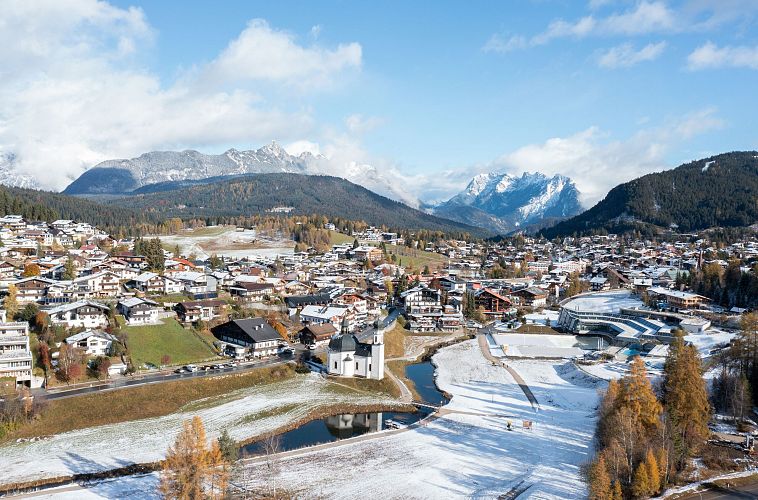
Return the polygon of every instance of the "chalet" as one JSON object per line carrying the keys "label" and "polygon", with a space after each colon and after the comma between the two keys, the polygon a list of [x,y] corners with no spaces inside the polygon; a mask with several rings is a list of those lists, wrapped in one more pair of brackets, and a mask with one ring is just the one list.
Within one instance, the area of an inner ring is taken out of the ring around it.
{"label": "chalet", "polygon": [[19,304],[24,304],[42,302],[47,294],[48,288],[56,282],[49,279],[38,277],[30,277],[19,280],[14,283],[17,291],[16,299]]}
{"label": "chalet", "polygon": [[186,323],[193,323],[199,321],[209,321],[218,317],[224,314],[227,304],[222,300],[212,299],[204,300],[182,302],[177,305],[175,309],[181,322]]}
{"label": "chalet", "polygon": [[278,346],[285,341],[274,328],[263,318],[250,318],[233,320],[212,328],[212,333],[217,339],[226,344],[226,351],[238,357],[246,356],[263,357],[277,354]]}
{"label": "chalet", "polygon": [[[331,324],[336,328],[340,328],[345,318],[351,316],[349,307],[341,306],[324,306],[308,305],[303,308],[300,313],[300,321],[305,325],[316,324],[314,325]],[[352,331],[354,325],[349,329]]]}
{"label": "chalet", "polygon": [[374,262],[382,260],[383,256],[382,250],[377,247],[371,246],[360,246],[352,249],[352,253],[355,259],[361,261],[369,261]]}
{"label": "chalet", "polygon": [[490,288],[483,288],[476,291],[474,295],[475,305],[477,309],[482,308],[484,314],[491,316],[501,316],[511,308],[512,304],[511,300],[496,292]]}
{"label": "chalet", "polygon": [[114,297],[119,293],[120,287],[119,279],[117,275],[108,271],[104,271],[98,273],[82,276],[73,280],[73,286],[82,291],[88,296],[95,297]]}
{"label": "chalet", "polygon": [[193,295],[206,293],[208,290],[208,280],[206,275],[200,272],[186,271],[174,273],[170,276],[182,283],[186,292]]}
{"label": "chalet", "polygon": [[442,315],[441,292],[437,290],[421,285],[405,291],[400,294],[401,303],[410,320],[408,324],[410,330],[418,332],[429,332],[437,329],[439,320]]}
{"label": "chalet", "polygon": [[548,292],[538,287],[527,287],[511,293],[511,295],[518,298],[521,305],[528,307],[535,308],[546,307]]}
{"label": "chalet", "polygon": [[332,299],[331,295],[327,293],[319,293],[319,294],[292,296],[285,297],[285,303],[289,310],[289,315],[293,315],[308,305],[325,306],[331,303]]}
{"label": "chalet", "polygon": [[108,316],[110,309],[107,305],[92,301],[84,300],[58,306],[45,311],[48,315],[52,324],[57,325],[62,325],[68,328],[76,328],[80,327],[89,328],[101,328],[108,325]]}
{"label": "chalet", "polygon": [[132,279],[129,283],[130,286],[142,292],[149,294],[163,294],[165,289],[165,281],[163,277],[156,273],[152,272],[145,272]]}
{"label": "chalet", "polygon": [[87,330],[83,332],[75,334],[65,339],[65,342],[70,346],[78,348],[90,356],[107,356],[111,351],[112,344],[117,339],[112,335],[100,330]]}
{"label": "chalet", "polygon": [[334,335],[339,331],[330,323],[326,323],[324,324],[314,324],[306,326],[299,332],[300,342],[306,345],[314,345],[319,346],[327,344],[333,335]]}
{"label": "chalet", "polygon": [[610,290],[611,286],[611,283],[609,279],[603,276],[596,276],[590,279],[590,289],[593,291],[599,291]]}
{"label": "chalet", "polygon": [[464,281],[449,277],[442,277],[437,280],[438,287],[442,290],[448,292],[464,292],[466,288],[466,282]]}
{"label": "chalet", "polygon": [[269,283],[240,282],[229,288],[229,291],[232,296],[243,302],[261,302],[268,296],[274,295],[274,286]]}
{"label": "chalet", "polygon": [[342,305],[352,308],[355,314],[355,320],[356,324],[360,329],[366,325],[368,317],[368,308],[367,301],[362,295],[352,293],[342,295],[335,300],[335,304]]}
{"label": "chalet", "polygon": [[663,302],[670,309],[674,311],[697,308],[704,302],[709,300],[708,298],[697,294],[681,291],[667,289],[660,287],[652,287],[647,290],[649,296]]}
{"label": "chalet", "polygon": [[157,322],[161,311],[160,305],[153,301],[146,299],[134,297],[120,301],[117,305],[117,309],[126,319],[129,324],[153,324]]}

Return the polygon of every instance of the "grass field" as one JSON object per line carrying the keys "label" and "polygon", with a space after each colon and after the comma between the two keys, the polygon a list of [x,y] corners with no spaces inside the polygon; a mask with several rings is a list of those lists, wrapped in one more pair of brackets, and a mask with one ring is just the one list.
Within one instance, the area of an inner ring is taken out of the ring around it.
{"label": "grass field", "polygon": [[432,252],[428,252],[423,250],[414,249],[396,245],[387,245],[387,251],[391,254],[397,255],[398,259],[398,263],[402,262],[402,266],[408,269],[412,269],[418,271],[422,271],[427,264],[432,272],[445,266],[446,260],[446,256]]}
{"label": "grass field", "polygon": [[352,244],[354,240],[354,237],[341,233],[337,231],[329,231],[331,245],[347,244],[346,243]]}
{"label": "grass field", "polygon": [[[215,339],[208,334],[197,334],[192,331],[184,329],[175,319],[166,319],[162,324],[142,326],[129,326],[124,329],[128,335],[128,349],[134,363],[138,367],[146,363],[150,363],[156,366],[160,365],[161,358],[164,354],[170,356],[170,364],[185,364],[215,358],[215,353],[209,344]],[[198,337],[205,337],[205,342]]]}
{"label": "grass field", "polygon": [[406,330],[398,324],[396,323],[393,329],[384,332],[385,358],[393,358],[405,356],[405,346]]}
{"label": "grass field", "polygon": [[295,376],[294,369],[289,365],[283,365],[258,369],[240,375],[202,378],[167,382],[92,394],[50,401],[39,417],[11,433],[8,437],[13,438],[50,435],[84,428],[167,415],[180,410],[194,401],[225,394],[240,389],[287,379]]}

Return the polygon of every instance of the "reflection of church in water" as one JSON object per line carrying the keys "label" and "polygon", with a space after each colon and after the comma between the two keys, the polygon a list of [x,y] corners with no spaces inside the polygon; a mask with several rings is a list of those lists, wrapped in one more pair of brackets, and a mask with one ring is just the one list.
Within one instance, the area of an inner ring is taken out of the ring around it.
{"label": "reflection of church in water", "polygon": [[325,419],[326,426],[330,434],[339,439],[342,439],[382,430],[383,418],[381,413],[365,413],[363,414],[347,414],[332,416]]}

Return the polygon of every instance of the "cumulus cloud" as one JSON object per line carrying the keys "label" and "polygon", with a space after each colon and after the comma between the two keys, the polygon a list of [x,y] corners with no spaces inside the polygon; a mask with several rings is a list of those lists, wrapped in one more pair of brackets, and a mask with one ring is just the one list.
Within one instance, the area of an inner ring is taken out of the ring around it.
{"label": "cumulus cloud", "polygon": [[362,52],[361,44],[355,43],[343,44],[332,50],[316,46],[306,47],[299,45],[295,37],[288,33],[272,29],[266,21],[261,19],[255,19],[250,21],[239,37],[232,41],[214,61],[206,68],[203,77],[216,82],[225,83],[249,80],[273,81],[308,88],[326,86],[331,84],[335,76],[345,69],[356,68],[361,66]]}
{"label": "cumulus cloud", "polygon": [[758,69],[758,46],[726,46],[720,47],[711,42],[707,42],[690,53],[687,60],[689,69],[694,70],[699,70],[713,68],[731,67],[735,68],[740,67],[752,69]]}
{"label": "cumulus cloud", "polygon": [[651,61],[657,59],[663,52],[667,44],[664,40],[660,42],[648,44],[638,50],[630,43],[625,43],[611,48],[599,55],[598,62],[599,66],[609,68],[631,67],[642,62]]}
{"label": "cumulus cloud", "polygon": [[[167,84],[139,64],[139,58],[149,51],[155,35],[140,8],[123,9],[97,0],[52,0],[31,3],[22,1],[5,2],[0,22],[0,156],[13,154],[16,172],[34,175],[44,188],[61,189],[88,167],[104,159],[135,156],[149,150],[225,146],[231,143],[260,143],[276,138],[287,142],[312,134],[316,126],[309,110],[291,109],[270,104],[261,92],[265,82],[296,86],[305,81],[309,90],[331,85],[336,75],[360,68],[361,48],[355,42],[331,48],[298,45],[295,35],[275,30],[263,21],[255,20],[212,61]],[[236,75],[232,70],[235,64],[240,65]]]}

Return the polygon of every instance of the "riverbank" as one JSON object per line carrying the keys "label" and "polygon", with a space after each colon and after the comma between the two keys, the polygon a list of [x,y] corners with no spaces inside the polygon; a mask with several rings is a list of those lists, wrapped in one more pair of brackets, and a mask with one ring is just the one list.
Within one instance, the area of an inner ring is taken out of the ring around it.
{"label": "riverbank", "polygon": [[321,416],[349,411],[356,412],[407,408],[387,394],[377,394],[337,385],[315,374],[293,376],[285,380],[235,390],[221,396],[212,396],[190,402],[177,411],[161,416],[79,429],[47,436],[31,441],[5,443],[0,449],[3,459],[0,465],[0,489],[7,489],[23,483],[45,481],[119,469],[136,464],[150,464],[162,460],[166,450],[174,441],[184,421],[198,415],[203,419],[209,439],[214,439],[225,429],[237,441],[249,440]]}

